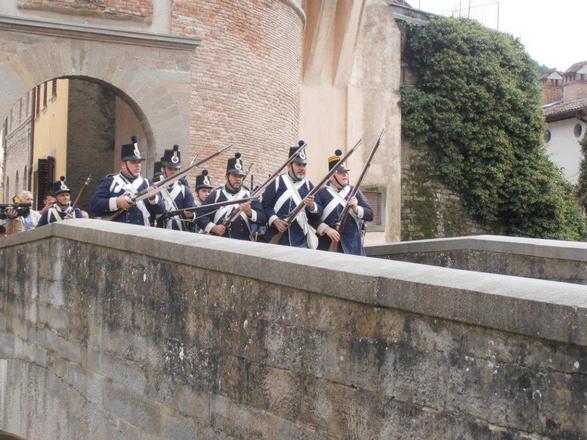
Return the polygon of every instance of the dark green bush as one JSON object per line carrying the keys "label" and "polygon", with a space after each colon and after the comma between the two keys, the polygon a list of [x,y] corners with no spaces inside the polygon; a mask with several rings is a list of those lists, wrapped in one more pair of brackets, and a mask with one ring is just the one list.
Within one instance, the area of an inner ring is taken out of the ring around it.
{"label": "dark green bush", "polygon": [[430,148],[433,152],[436,176],[462,197],[466,208],[477,221],[495,233],[513,235],[578,240],[587,237],[585,222],[573,196],[572,188],[546,156],[543,138],[544,126],[535,64],[518,40],[465,19],[437,18],[425,26],[409,26],[406,47],[409,67],[418,75],[417,85],[402,87],[403,133],[413,145]]}

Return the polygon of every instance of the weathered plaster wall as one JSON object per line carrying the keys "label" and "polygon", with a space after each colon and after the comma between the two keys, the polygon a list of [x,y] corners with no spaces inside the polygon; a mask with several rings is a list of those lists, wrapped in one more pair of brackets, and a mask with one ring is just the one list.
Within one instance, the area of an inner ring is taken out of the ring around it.
{"label": "weathered plaster wall", "polygon": [[368,224],[368,241],[381,243],[400,238],[401,181],[400,146],[401,112],[399,105],[399,94],[401,63],[400,54],[400,32],[389,4],[382,0],[332,1],[316,0],[306,4],[307,23],[304,36],[304,59],[300,111],[300,137],[310,143],[308,175],[315,182],[321,179],[328,170],[327,158],[338,148],[348,150],[362,137],[364,145],[348,160],[351,170],[351,183],[355,182],[381,129],[386,130],[383,140],[363,183],[363,189],[382,194],[383,225]]}
{"label": "weathered plaster wall", "polygon": [[56,224],[0,241],[0,429],[29,439],[190,439],[257,438],[352,439],[379,438],[502,440],[555,439],[578,440],[586,437],[585,391],[587,387],[587,286],[475,273],[400,262],[323,253],[89,220]]}
{"label": "weathered plaster wall", "polygon": [[368,256],[467,270],[583,284],[587,284],[587,243],[498,236],[481,236],[461,237],[449,239],[421,240],[367,247]]}

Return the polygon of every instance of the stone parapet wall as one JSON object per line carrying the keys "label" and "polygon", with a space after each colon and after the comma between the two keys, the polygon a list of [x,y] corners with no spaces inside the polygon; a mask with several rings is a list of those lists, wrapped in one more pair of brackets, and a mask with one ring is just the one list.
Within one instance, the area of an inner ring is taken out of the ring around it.
{"label": "stone parapet wall", "polygon": [[586,436],[584,391],[587,387],[587,286],[468,272],[402,262],[348,256],[89,220],[56,224],[0,241],[0,429],[31,440],[51,438],[68,439],[249,439],[409,438],[414,439],[582,439]]}
{"label": "stone parapet wall", "polygon": [[587,284],[587,244],[583,242],[576,242],[500,236],[475,236],[444,239],[423,240],[367,247],[366,251],[369,256],[466,270],[582,284]]}

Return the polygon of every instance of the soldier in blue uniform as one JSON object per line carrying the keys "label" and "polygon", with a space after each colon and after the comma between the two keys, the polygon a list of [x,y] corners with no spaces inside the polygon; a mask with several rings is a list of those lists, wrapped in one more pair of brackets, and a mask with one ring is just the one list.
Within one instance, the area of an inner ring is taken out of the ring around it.
{"label": "soldier in blue uniform", "polygon": [[[287,166],[288,171],[277,178],[265,191],[262,198],[263,208],[268,221],[268,229],[266,235],[267,241],[280,232],[284,233],[278,244],[315,249],[318,241],[314,231],[308,220],[318,220],[321,214],[320,206],[315,203],[313,195],[306,197],[314,186],[305,178],[307,159],[304,149],[295,160]],[[305,207],[300,212],[294,221],[288,226],[284,220],[295,207],[303,201]],[[289,152],[290,156],[296,152],[299,147],[291,147]]]}
{"label": "soldier in blue uniform", "polygon": [[135,202],[130,198],[151,186],[149,180],[140,176],[143,158],[139,150],[136,137],[132,136],[132,143],[122,145],[121,150],[120,173],[106,176],[101,182],[93,196],[90,206],[94,215],[108,217],[120,209],[125,211],[113,221],[132,224],[149,226],[151,217],[163,213],[163,205],[158,194],[146,200]]}
{"label": "soldier in blue uniform", "polygon": [[196,180],[195,187],[196,195],[195,200],[196,206],[200,206],[206,199],[210,194],[214,187],[212,183],[207,170],[203,170],[201,174],[196,176]]}
{"label": "soldier in blue uniform", "polygon": [[[359,191],[349,201],[350,211],[339,233],[336,229],[336,224],[347,203],[347,197],[353,189],[349,184],[349,170],[346,163],[341,163],[327,185],[316,194],[316,201],[322,208],[320,219],[315,225],[319,236],[318,250],[328,250],[332,240],[338,243],[337,252],[358,255],[365,255],[362,237],[364,222],[373,221],[373,211],[363,194]],[[341,160],[342,150],[336,150],[334,155],[328,158],[328,165],[330,170]]]}
{"label": "soldier in blue uniform", "polygon": [[[255,223],[261,225],[265,223],[266,219],[261,204],[255,200],[255,201],[243,203],[239,205],[241,212],[237,219],[227,228],[223,224],[233,213],[236,205],[228,205],[209,212],[203,211],[198,221],[198,225],[203,231],[220,236],[224,236],[241,240],[251,240],[251,224]],[[212,191],[202,205],[250,197],[249,191],[243,187],[243,183],[245,175],[243,164],[240,153],[236,153],[234,157],[229,159],[227,163],[226,180],[226,184]]]}
{"label": "soldier in blue uniform", "polygon": [[55,203],[43,213],[37,225],[39,227],[51,223],[60,221],[65,219],[78,218],[83,218],[85,217],[80,209],[72,207],[70,201],[70,190],[65,181],[65,177],[63,175],[59,181],[53,183],[51,190],[51,194],[55,199]]}
{"label": "soldier in blue uniform", "polygon": [[[194,198],[188,185],[184,179],[180,179],[161,191],[161,195],[163,200],[166,212],[181,210],[187,208],[191,208],[195,206]],[[176,174],[181,168],[181,155],[178,145],[174,145],[172,149],[165,150],[164,155],[161,160],[161,170],[164,178],[169,178]],[[188,231],[192,230],[192,220],[195,216],[194,212],[190,211],[185,211],[181,214],[167,219],[164,226],[169,229]]]}
{"label": "soldier in blue uniform", "polygon": [[[196,176],[195,191],[195,196],[194,198],[195,206],[201,206],[214,188],[213,186],[207,170],[203,170],[202,173]],[[193,226],[193,232],[200,233],[204,232],[198,225],[197,219],[195,220]],[[205,215],[201,212],[197,212],[196,215],[197,216]]]}

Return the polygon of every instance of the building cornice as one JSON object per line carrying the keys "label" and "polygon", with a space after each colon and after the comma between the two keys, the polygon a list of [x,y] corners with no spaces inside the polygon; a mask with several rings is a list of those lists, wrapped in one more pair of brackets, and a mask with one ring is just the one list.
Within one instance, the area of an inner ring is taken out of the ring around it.
{"label": "building cornice", "polygon": [[280,0],[280,1],[288,6],[290,6],[294,11],[300,18],[302,21],[302,23],[305,27],[306,20],[306,16],[304,11],[300,4],[300,0]]}
{"label": "building cornice", "polygon": [[97,27],[76,25],[40,20],[34,20],[0,15],[0,30],[21,33],[84,40],[97,41],[147,47],[163,48],[172,50],[193,51],[201,42],[201,38],[175,36]]}
{"label": "building cornice", "polygon": [[392,2],[389,6],[391,7],[392,14],[395,19],[405,21],[405,22],[419,25],[423,25],[428,24],[431,18],[437,17],[435,14],[430,13],[407,6],[400,5]]}

